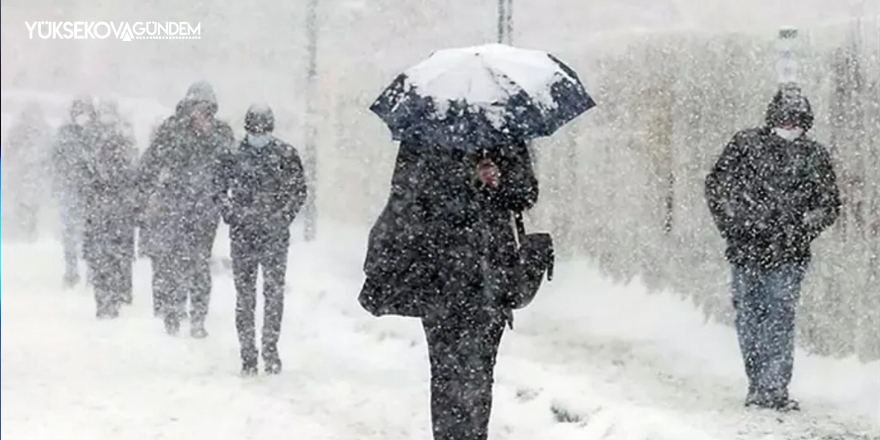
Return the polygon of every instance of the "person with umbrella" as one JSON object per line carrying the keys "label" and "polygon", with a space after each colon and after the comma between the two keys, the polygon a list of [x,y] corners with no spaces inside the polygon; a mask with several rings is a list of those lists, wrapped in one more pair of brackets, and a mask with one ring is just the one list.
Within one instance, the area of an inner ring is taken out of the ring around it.
{"label": "person with umbrella", "polygon": [[376,316],[397,315],[420,318],[427,337],[431,375],[431,416],[434,440],[486,440],[491,409],[494,364],[505,325],[511,323],[511,310],[521,307],[515,282],[521,254],[510,218],[532,207],[538,199],[538,186],[526,140],[547,134],[594,105],[572,71],[545,53],[493,45],[437,52],[425,62],[406,71],[378,98],[371,108],[389,125],[395,138],[401,141],[392,180],[390,199],[371,230],[364,267],[366,278],[359,300],[363,307]]}

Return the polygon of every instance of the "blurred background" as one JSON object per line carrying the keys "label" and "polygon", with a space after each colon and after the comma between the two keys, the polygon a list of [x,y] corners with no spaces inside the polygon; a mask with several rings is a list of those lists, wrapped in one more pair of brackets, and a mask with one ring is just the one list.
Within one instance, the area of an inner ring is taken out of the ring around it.
{"label": "blurred background", "polygon": [[[731,323],[727,265],[723,261],[723,244],[713,225],[703,198],[703,179],[723,146],[737,130],[760,124],[776,85],[777,36],[780,26],[796,26],[801,81],[818,115],[813,136],[831,148],[845,201],[844,213],[831,232],[818,240],[799,315],[799,343],[814,353],[874,360],[880,358],[880,1],[796,0],[512,0],[512,44],[549,51],[575,68],[598,101],[599,106],[535,147],[543,194],[538,207],[528,216],[529,227],[552,231],[564,258],[588,258],[621,283],[638,278],[652,289],[686,296],[711,319]],[[254,101],[266,101],[276,110],[277,134],[308,152],[307,126],[314,126],[317,216],[367,229],[383,206],[397,149],[382,122],[367,110],[372,101],[398,72],[440,48],[496,41],[498,2],[483,0],[300,0],[292,2],[232,2],[10,0],[0,5],[0,78],[3,136],[27,100],[37,99],[54,127],[61,123],[74,95],[119,96],[143,151],[153,125],[169,114],[190,83],[203,78],[214,84],[220,104],[218,113],[241,134],[245,109]],[[201,24],[199,40],[30,40],[25,21],[182,21]],[[309,6],[314,7],[315,71],[309,82]],[[307,97],[312,97],[313,118],[307,119]],[[54,230],[47,213],[45,230]]]}

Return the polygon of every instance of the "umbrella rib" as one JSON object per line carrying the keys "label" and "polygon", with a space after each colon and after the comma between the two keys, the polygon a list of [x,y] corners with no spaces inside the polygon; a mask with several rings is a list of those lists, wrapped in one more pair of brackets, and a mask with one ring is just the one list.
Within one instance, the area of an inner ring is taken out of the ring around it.
{"label": "umbrella rib", "polygon": [[498,86],[504,92],[509,94],[508,90],[505,87],[499,80],[499,75],[507,79],[510,83],[522,88],[514,82],[506,75],[502,72],[495,72],[491,67],[487,65],[485,58],[481,58],[481,62],[486,69],[489,73],[491,78]]}

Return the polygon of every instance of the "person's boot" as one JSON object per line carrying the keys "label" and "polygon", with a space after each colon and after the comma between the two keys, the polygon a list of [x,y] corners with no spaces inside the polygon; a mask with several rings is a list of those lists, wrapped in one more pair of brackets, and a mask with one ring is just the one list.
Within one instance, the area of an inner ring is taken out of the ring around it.
{"label": "person's boot", "polygon": [[170,335],[175,336],[179,333],[180,327],[180,320],[178,314],[173,311],[166,311],[164,315],[164,322],[166,333]]}
{"label": "person's boot", "polygon": [[746,396],[745,407],[752,407],[764,409],[771,407],[773,402],[773,392],[750,385],[747,397]]}
{"label": "person's boot", "polygon": [[748,408],[749,407],[757,406],[760,400],[757,391],[756,387],[750,384],[747,395],[745,401],[744,406]]}
{"label": "person's boot", "polygon": [[193,338],[199,339],[203,339],[207,337],[208,333],[204,326],[204,319],[193,319],[191,322],[191,326],[190,331]]}
{"label": "person's boot", "polygon": [[242,348],[241,352],[242,364],[242,376],[248,377],[251,376],[256,376],[258,373],[258,355],[255,347],[250,346],[248,347]]}
{"label": "person's boot", "polygon": [[769,409],[773,409],[782,412],[800,411],[799,402],[789,397],[787,390],[781,390],[770,393],[771,396],[767,405],[765,406]]}
{"label": "person's boot", "polygon": [[117,308],[111,305],[102,305],[97,308],[96,315],[97,319],[114,319],[119,316],[119,312]]}
{"label": "person's boot", "polygon": [[78,273],[74,272],[70,272],[65,274],[63,278],[63,284],[64,288],[69,289],[74,287],[80,282],[80,277]]}
{"label": "person's boot", "polygon": [[785,412],[800,411],[800,406],[798,401],[790,398],[784,398],[786,399],[781,399],[774,402],[773,409],[781,412]]}
{"label": "person's boot", "polygon": [[264,368],[266,373],[272,375],[279,374],[282,369],[282,364],[276,348],[275,346],[265,346],[263,350],[262,354],[264,362]]}

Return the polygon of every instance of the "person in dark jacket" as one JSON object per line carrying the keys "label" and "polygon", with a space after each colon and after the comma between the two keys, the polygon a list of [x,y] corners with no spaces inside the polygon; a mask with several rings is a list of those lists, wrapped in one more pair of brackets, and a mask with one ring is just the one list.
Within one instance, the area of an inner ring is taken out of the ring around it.
{"label": "person in dark jacket", "polygon": [[215,237],[220,218],[219,207],[215,205],[216,179],[220,156],[232,146],[234,138],[230,125],[215,118],[218,107],[213,89],[207,82],[201,81],[191,85],[175,113],[163,122],[141,160],[138,180],[139,196],[139,217],[151,210],[149,222],[151,246],[156,253],[153,259],[159,296],[163,303],[162,312],[167,333],[178,334],[181,318],[187,315],[186,308],[187,298],[191,301],[190,334],[197,339],[206,337],[205,321],[208,311],[212,283],[210,261]]}
{"label": "person in dark jacket", "polygon": [[118,316],[120,304],[132,302],[132,264],[134,257],[134,221],[133,202],[134,154],[133,141],[123,133],[117,117],[118,113],[115,102],[105,100],[100,103],[97,110],[98,118],[92,131],[94,135],[92,159],[88,163],[83,183],[85,222],[83,238],[83,256],[91,271],[98,318],[114,318]]}
{"label": "person in dark jacket", "polygon": [[[37,238],[38,216],[40,207],[48,193],[44,177],[48,170],[49,155],[51,130],[38,103],[30,102],[25,105],[20,118],[10,129],[3,148],[4,156],[3,191],[12,201],[12,220],[3,226],[11,226],[10,235],[31,241]],[[4,227],[4,237],[8,230]]]}
{"label": "person in dark jacket", "polygon": [[736,312],[736,326],[749,384],[746,405],[783,410],[797,410],[799,404],[788,396],[788,386],[792,377],[796,304],[811,256],[810,243],[834,223],[839,214],[841,202],[831,159],[825,147],[804,135],[812,127],[813,115],[809,102],[796,85],[784,85],[775,95],[766,113],[766,126],[737,133],[725,149],[707,178],[705,187],[708,204],[719,231],[727,243],[726,255],[733,268],[733,302]]}
{"label": "person in dark jacket", "polygon": [[431,414],[434,440],[470,439],[486,440],[491,407],[494,364],[503,331],[511,312],[509,285],[503,278],[511,276],[518,257],[511,214],[529,209],[537,201],[538,187],[527,148],[523,143],[476,154],[404,142],[400,146],[389,200],[370,233],[364,269],[367,277],[359,299],[364,308],[377,316],[389,314],[421,318],[426,335],[431,369]]}
{"label": "person in dark jacket", "polygon": [[80,278],[78,264],[82,243],[82,231],[84,219],[82,190],[89,157],[92,153],[90,128],[95,123],[97,115],[91,97],[81,97],[73,101],[70,111],[71,120],[60,128],[57,133],[52,153],[53,176],[52,177],[53,189],[59,204],[65,264],[64,285],[70,287],[76,285]]}
{"label": "person in dark jacket", "polygon": [[[158,218],[156,210],[159,201],[157,196],[153,195],[144,201],[144,205],[136,220],[138,228],[137,239],[137,249],[138,257],[143,258],[149,258],[151,262],[151,268],[152,274],[151,278],[152,302],[154,316],[161,318],[163,317],[163,305],[164,301],[161,296],[162,290],[162,275],[158,272],[159,266],[158,259],[161,254],[161,244],[158,237],[150,236],[153,229],[153,220]],[[148,144],[152,144],[156,138],[156,135],[162,121],[154,125],[150,133]]]}
{"label": "person in dark jacket", "polygon": [[282,369],[277,347],[283,317],[286,266],[290,239],[290,225],[304,203],[307,192],[302,164],[296,149],[273,136],[274,116],[271,109],[263,104],[254,104],[247,111],[245,121],[246,136],[237,149],[224,158],[219,187],[219,195],[223,218],[230,228],[232,267],[237,294],[236,323],[241,349],[243,375],[256,375],[258,358],[255,340],[256,281],[258,269],[262,267],[264,280],[263,293],[265,300],[261,348],[265,371],[270,374],[277,374]]}

